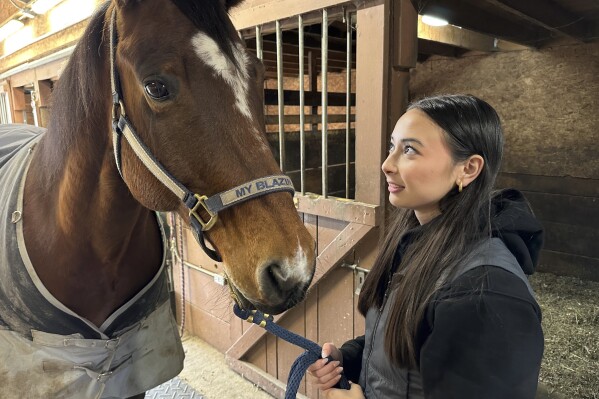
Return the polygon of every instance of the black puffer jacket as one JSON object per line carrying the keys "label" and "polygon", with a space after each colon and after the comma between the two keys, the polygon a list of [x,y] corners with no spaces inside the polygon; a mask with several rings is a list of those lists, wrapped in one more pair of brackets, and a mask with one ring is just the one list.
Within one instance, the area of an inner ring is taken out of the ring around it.
{"label": "black puffer jacket", "polygon": [[[384,336],[386,316],[391,297],[382,311],[371,309],[366,318],[366,335],[345,343],[341,348],[344,360],[344,371],[351,380],[360,382],[368,398],[480,399],[485,398],[532,399],[535,395],[544,345],[541,324],[541,312],[524,274],[533,274],[542,244],[542,228],[521,194],[515,190],[504,190],[494,198],[492,213],[493,236],[500,239],[491,240],[496,245],[479,247],[478,260],[465,261],[462,269],[454,279],[440,288],[427,308],[419,333],[416,338],[419,364],[419,370],[402,370],[390,364],[384,353]],[[399,244],[399,252],[404,252],[412,234],[407,234],[408,239]]]}

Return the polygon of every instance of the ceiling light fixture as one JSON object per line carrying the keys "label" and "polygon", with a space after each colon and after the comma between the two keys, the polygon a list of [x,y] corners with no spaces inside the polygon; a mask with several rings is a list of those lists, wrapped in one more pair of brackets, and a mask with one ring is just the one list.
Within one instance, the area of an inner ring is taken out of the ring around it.
{"label": "ceiling light fixture", "polygon": [[440,26],[444,26],[448,25],[448,21],[441,18],[436,17],[428,15],[423,15],[422,18],[422,22],[428,25],[433,26],[439,27]]}

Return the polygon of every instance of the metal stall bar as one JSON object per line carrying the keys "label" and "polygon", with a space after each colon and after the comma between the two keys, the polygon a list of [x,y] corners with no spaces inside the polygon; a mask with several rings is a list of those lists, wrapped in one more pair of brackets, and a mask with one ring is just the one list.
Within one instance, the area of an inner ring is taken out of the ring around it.
{"label": "metal stall bar", "polygon": [[305,161],[305,111],[304,107],[305,103],[304,80],[304,27],[302,14],[298,15],[298,32],[299,78],[299,102],[300,134],[300,171],[301,193],[305,195],[305,172],[306,168]]}
{"label": "metal stall bar", "polygon": [[350,142],[351,120],[351,96],[352,50],[352,25],[351,21],[352,15],[347,9],[344,9],[344,19],[346,23],[346,103],[346,136],[345,159],[346,163],[345,170],[345,197],[350,198]]}
{"label": "metal stall bar", "polygon": [[324,198],[328,197],[328,134],[327,128],[328,110],[328,101],[327,96],[328,92],[327,88],[328,82],[327,76],[328,70],[328,11],[325,9],[322,10],[322,33],[321,56],[321,75],[322,111],[322,125],[321,129],[322,133],[322,194]]}
{"label": "metal stall bar", "polygon": [[261,26],[257,26],[255,27],[256,45],[256,50],[257,58],[261,60],[263,60],[263,56],[262,35],[262,31]]}
{"label": "metal stall bar", "polygon": [[283,70],[283,58],[282,31],[280,21],[276,20],[276,42],[277,64],[277,79],[278,101],[279,134],[279,153],[280,167],[281,171],[285,172],[285,151],[284,128],[284,105]]}

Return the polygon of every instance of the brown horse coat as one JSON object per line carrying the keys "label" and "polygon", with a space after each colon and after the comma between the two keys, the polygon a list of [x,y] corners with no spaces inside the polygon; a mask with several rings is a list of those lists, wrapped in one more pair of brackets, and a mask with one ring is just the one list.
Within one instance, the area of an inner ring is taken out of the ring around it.
{"label": "brown horse coat", "polygon": [[141,393],[177,375],[182,368],[184,355],[176,325],[170,306],[165,263],[165,256],[157,274],[140,292],[118,309],[99,327],[79,316],[61,303],[44,287],[31,264],[23,238],[22,220],[28,216],[23,214],[23,186],[32,150],[45,130],[24,125],[18,126],[0,125],[0,227],[0,324],[0,385],[3,398],[95,398],[126,397]]}

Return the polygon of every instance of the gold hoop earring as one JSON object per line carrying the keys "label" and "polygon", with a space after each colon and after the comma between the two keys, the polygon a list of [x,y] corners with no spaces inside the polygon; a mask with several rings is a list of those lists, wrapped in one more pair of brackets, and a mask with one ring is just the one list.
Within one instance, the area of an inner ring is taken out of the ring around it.
{"label": "gold hoop earring", "polygon": [[458,187],[458,191],[461,193],[463,189],[463,184],[461,180],[460,181]]}

